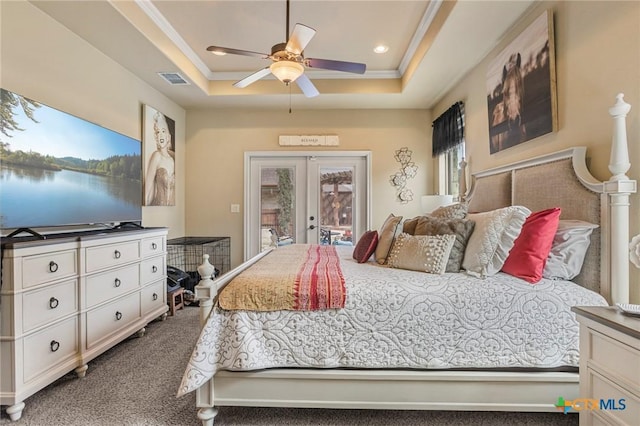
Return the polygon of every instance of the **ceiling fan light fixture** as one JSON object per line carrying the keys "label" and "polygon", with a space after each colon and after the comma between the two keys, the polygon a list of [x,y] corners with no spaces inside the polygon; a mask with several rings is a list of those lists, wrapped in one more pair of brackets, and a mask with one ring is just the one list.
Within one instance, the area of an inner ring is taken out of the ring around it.
{"label": "ceiling fan light fixture", "polygon": [[301,64],[293,61],[286,60],[282,60],[272,63],[270,66],[270,70],[274,76],[287,85],[292,82],[296,80],[299,76],[303,74],[304,68]]}

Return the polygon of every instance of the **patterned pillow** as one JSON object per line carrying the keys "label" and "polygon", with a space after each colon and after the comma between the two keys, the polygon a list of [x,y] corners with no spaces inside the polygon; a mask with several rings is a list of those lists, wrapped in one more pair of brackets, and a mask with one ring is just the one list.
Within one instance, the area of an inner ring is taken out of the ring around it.
{"label": "patterned pillow", "polygon": [[388,259],[388,265],[393,268],[405,269],[425,272],[437,274],[441,274],[445,272],[448,258],[455,239],[455,235],[421,236],[412,236],[408,234],[402,233],[396,238]]}
{"label": "patterned pillow", "polygon": [[464,219],[467,215],[468,211],[468,207],[466,203],[457,203],[452,205],[444,206],[440,207],[430,213],[431,216],[440,218],[445,219]]}
{"label": "patterned pillow", "polygon": [[446,272],[459,272],[462,264],[468,240],[474,230],[475,222],[465,219],[444,219],[426,216],[419,219],[415,229],[414,235],[455,235],[455,240],[447,263]]}
{"label": "patterned pillow", "polygon": [[475,228],[468,241],[462,265],[468,274],[479,277],[484,277],[494,275],[500,271],[516,239],[519,235],[526,219],[532,212],[525,207],[521,206],[511,206],[487,212],[468,214],[467,218],[475,222]]}
{"label": "patterned pillow", "polygon": [[558,226],[546,264],[543,271],[543,278],[566,280],[571,280],[577,276],[581,271],[587,250],[590,245],[590,238],[594,229],[598,228],[598,225],[587,222],[576,220],[560,220]]}
{"label": "patterned pillow", "polygon": [[377,263],[382,264],[386,263],[388,255],[393,243],[398,226],[402,220],[403,216],[397,216],[390,214],[385,221],[380,230],[378,237],[378,244],[375,250],[375,259]]}
{"label": "patterned pillow", "polygon": [[373,253],[374,253],[378,243],[378,234],[376,230],[368,230],[361,236],[356,245],[353,252],[353,258],[359,263],[366,263]]}

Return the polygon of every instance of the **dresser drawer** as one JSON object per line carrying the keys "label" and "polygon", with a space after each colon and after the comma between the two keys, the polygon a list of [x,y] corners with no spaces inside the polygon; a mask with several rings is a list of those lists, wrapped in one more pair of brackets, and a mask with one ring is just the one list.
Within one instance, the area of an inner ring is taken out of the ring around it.
{"label": "dresser drawer", "polygon": [[[606,409],[600,409],[598,412],[602,418],[606,419],[614,424],[629,425],[636,424],[640,418],[640,400],[629,392],[597,373],[589,369],[589,379],[591,382],[592,395],[590,397],[594,399],[607,401],[611,400],[616,403],[611,405]],[[624,409],[620,402],[624,399]]]}
{"label": "dresser drawer", "polygon": [[137,260],[141,258],[140,241],[131,241],[122,243],[91,247],[86,248],[86,271],[91,272],[98,271],[102,269],[113,267]]}
{"label": "dresser drawer", "polygon": [[116,298],[126,293],[139,287],[140,268],[139,264],[132,265],[104,273],[88,276],[86,280],[86,306],[90,308],[105,301]]}
{"label": "dresser drawer", "polygon": [[166,284],[164,280],[154,283],[149,285],[143,289],[141,293],[142,301],[142,314],[145,315],[150,312],[155,310],[160,307],[167,307],[166,300]]}
{"label": "dresser drawer", "polygon": [[34,328],[54,321],[66,315],[77,312],[78,308],[78,302],[77,291],[78,281],[74,279],[54,285],[47,286],[46,288],[26,292],[23,297],[23,331],[28,332]]}
{"label": "dresser drawer", "polygon": [[593,364],[596,368],[606,370],[608,374],[614,381],[627,383],[640,394],[640,350],[636,349],[610,337],[594,331],[590,334],[591,338],[591,347],[589,364]]}
{"label": "dresser drawer", "polygon": [[22,287],[25,288],[75,275],[78,273],[77,250],[66,250],[68,251],[53,252],[40,255],[28,256],[23,258],[22,277],[23,275]]}
{"label": "dresser drawer", "polygon": [[163,278],[165,275],[165,256],[161,256],[145,260],[141,264],[141,281],[143,285],[157,280]]}
{"label": "dresser drawer", "polygon": [[142,256],[144,257],[162,254],[165,252],[165,236],[157,236],[159,237],[146,238],[142,240]]}
{"label": "dresser drawer", "polygon": [[113,333],[133,322],[137,320],[141,317],[140,310],[140,293],[134,293],[119,299],[100,307],[86,313],[87,317],[87,347],[90,348],[101,340],[109,337]]}
{"label": "dresser drawer", "polygon": [[23,376],[24,382],[29,381],[67,358],[76,354],[79,350],[78,339],[78,319],[76,316],[24,338],[24,365]]}

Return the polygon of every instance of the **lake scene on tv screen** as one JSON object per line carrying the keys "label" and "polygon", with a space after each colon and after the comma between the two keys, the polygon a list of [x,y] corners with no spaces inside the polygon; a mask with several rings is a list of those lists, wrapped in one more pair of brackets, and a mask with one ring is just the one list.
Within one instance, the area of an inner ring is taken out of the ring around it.
{"label": "lake scene on tv screen", "polygon": [[45,227],[84,224],[98,224],[141,220],[142,180],[141,141],[137,140],[0,88],[2,121],[0,128],[0,229]]}

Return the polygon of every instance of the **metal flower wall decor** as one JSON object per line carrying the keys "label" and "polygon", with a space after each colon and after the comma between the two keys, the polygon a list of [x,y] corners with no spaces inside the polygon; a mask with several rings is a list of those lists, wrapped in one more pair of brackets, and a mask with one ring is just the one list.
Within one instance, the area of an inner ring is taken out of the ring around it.
{"label": "metal flower wall decor", "polygon": [[414,162],[411,161],[412,151],[405,147],[403,147],[395,152],[395,158],[400,164],[400,170],[394,174],[390,176],[390,183],[396,188],[397,198],[399,202],[405,204],[413,200],[413,192],[406,187],[408,179],[414,178],[417,173],[417,167]]}

